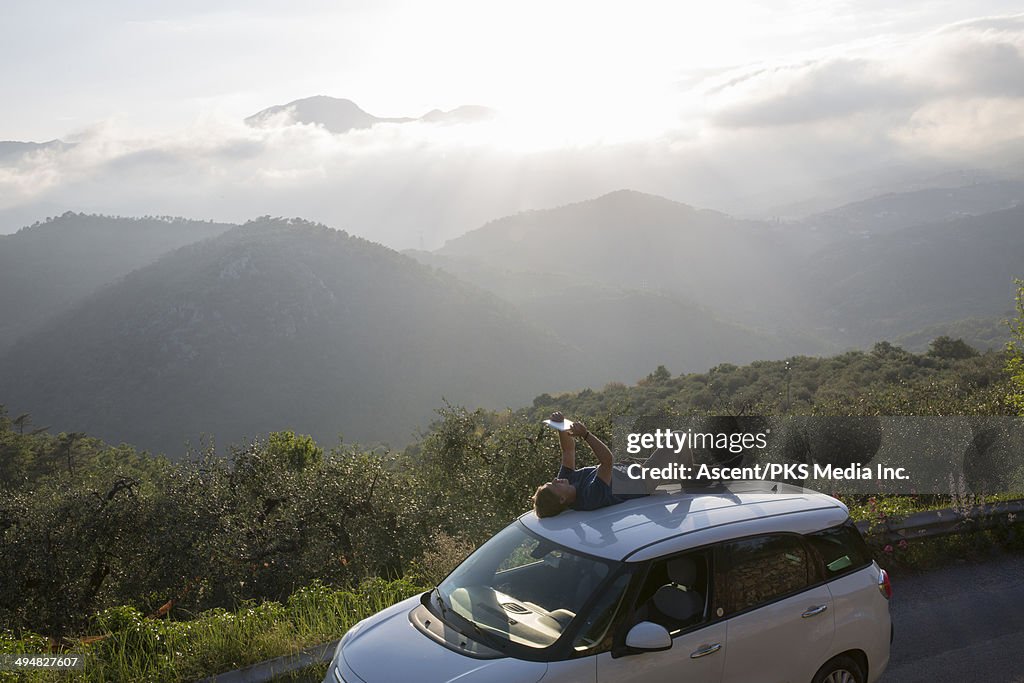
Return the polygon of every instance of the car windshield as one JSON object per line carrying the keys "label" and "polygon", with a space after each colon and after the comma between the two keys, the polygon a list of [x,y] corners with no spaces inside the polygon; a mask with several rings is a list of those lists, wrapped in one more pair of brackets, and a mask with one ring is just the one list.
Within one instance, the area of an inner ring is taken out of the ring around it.
{"label": "car windshield", "polygon": [[[500,640],[533,648],[546,648],[559,639],[615,567],[616,563],[582,555],[556,544],[533,536],[520,524],[513,524],[482,545],[440,584],[439,591],[454,612],[475,625],[479,630]],[[622,591],[622,584],[616,584],[616,590]]]}

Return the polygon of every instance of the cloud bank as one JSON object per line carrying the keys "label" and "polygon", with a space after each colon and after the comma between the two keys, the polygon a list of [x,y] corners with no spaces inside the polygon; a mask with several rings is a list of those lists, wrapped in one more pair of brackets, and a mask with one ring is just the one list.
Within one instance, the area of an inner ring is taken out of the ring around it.
{"label": "cloud bank", "polygon": [[111,121],[73,134],[74,148],[46,149],[0,159],[0,232],[10,232],[30,221],[67,210],[130,215],[162,214],[239,221],[263,214],[307,217],[395,247],[434,247],[493,218],[516,211],[576,201],[624,187],[660,194],[689,203],[743,214],[765,209],[756,197],[793,201],[813,195],[839,175],[893,164],[944,167],[1002,167],[1020,160],[1024,135],[1024,14],[963,22],[908,39],[885,38],[774,63],[748,64],[692,79],[657,112],[619,103],[617,109],[564,112],[537,108],[488,121],[456,125],[422,123],[384,124],[335,136],[317,125],[289,123],[258,129],[222,115],[203,115],[188,127],[160,135],[136,136]]}
{"label": "cloud bank", "polygon": [[[902,43],[883,43],[806,60],[799,63],[762,66],[748,73],[726,73],[707,92],[715,102],[712,123],[723,128],[763,128],[816,125],[835,127],[853,123],[874,128],[879,134],[908,143],[919,143],[932,152],[936,142],[946,149],[972,151],[1022,135],[1019,124],[1007,128],[1001,125],[1019,112],[1024,96],[1024,15],[980,19],[956,24]],[[974,125],[972,133],[956,140],[947,133],[934,142],[916,133],[923,126],[947,130],[962,128],[966,122]]]}

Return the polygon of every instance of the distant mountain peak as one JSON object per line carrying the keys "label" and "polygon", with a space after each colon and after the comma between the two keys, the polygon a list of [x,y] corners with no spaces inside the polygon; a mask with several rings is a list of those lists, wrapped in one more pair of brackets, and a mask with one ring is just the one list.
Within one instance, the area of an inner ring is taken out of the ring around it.
{"label": "distant mountain peak", "polygon": [[470,123],[487,120],[493,118],[496,113],[493,109],[487,107],[476,105],[464,105],[448,111],[444,111],[439,109],[434,109],[422,116],[419,120],[424,122],[449,124],[458,123]]}
{"label": "distant mountain peak", "polygon": [[368,113],[351,100],[323,95],[295,100],[286,104],[271,106],[246,118],[244,122],[250,126],[264,128],[295,124],[319,125],[334,134],[343,134],[352,130],[367,129],[379,123],[406,123],[418,121],[447,124],[471,123],[488,119],[494,115],[494,111],[486,107],[474,105],[464,105],[448,111],[432,110],[420,118],[402,117],[379,117]]}
{"label": "distant mountain peak", "polygon": [[615,202],[639,202],[657,204],[672,205],[678,207],[684,207],[688,209],[697,210],[693,206],[658,195],[644,192],[628,188],[623,188],[609,192],[589,201],[604,203]]}
{"label": "distant mountain peak", "polygon": [[67,143],[58,139],[54,139],[44,142],[6,141],[0,141],[0,161],[7,159],[16,159],[33,152],[51,150],[61,152],[73,148],[76,143]]}
{"label": "distant mountain peak", "polygon": [[274,105],[246,118],[245,123],[251,126],[263,128],[294,124],[305,124],[320,125],[329,131],[336,134],[345,133],[351,130],[368,128],[377,123],[395,120],[379,118],[368,113],[351,100],[318,95],[311,97],[297,100],[281,105]]}
{"label": "distant mountain peak", "polygon": [[530,209],[490,221],[483,226],[458,237],[449,240],[439,251],[443,252],[451,244],[458,243],[468,236],[480,234],[489,230],[496,225],[500,226],[515,223],[529,217],[546,219],[553,216],[577,215],[581,213],[596,213],[620,216],[625,222],[636,216],[656,212],[671,212],[675,218],[691,214],[704,214],[720,216],[727,219],[727,215],[708,209],[699,209],[687,204],[666,198],[662,196],[623,187],[593,198],[569,203],[555,207],[542,209]]}

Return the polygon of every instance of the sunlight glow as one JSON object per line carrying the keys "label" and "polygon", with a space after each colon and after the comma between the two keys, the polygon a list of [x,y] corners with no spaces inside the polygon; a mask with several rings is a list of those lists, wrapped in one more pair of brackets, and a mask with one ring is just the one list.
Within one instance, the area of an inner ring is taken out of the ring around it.
{"label": "sunlight glow", "polygon": [[[375,69],[404,84],[403,96],[429,102],[448,96],[452,107],[464,103],[485,104],[503,112],[504,124],[488,126],[494,145],[530,149],[601,142],[612,143],[654,135],[676,124],[681,94],[678,83],[687,73],[726,66],[753,27],[736,31],[737,21],[727,2],[699,7],[681,3],[635,3],[602,7],[598,12],[592,2],[511,3],[496,13],[491,3],[459,2],[447,4],[440,14],[432,5],[405,6],[390,17],[388,45],[371,51]],[[385,95],[375,94],[367,100],[368,106],[396,109]],[[421,56],[410,64],[409,54]],[[389,50],[395,45],[404,45],[402,50]]]}

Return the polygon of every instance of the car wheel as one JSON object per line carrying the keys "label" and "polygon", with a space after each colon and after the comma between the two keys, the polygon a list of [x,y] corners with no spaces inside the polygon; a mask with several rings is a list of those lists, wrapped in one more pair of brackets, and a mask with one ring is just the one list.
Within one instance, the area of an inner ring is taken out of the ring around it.
{"label": "car wheel", "polygon": [[827,662],[818,672],[815,676],[812,683],[865,683],[865,678],[860,666],[854,659],[846,656],[838,656]]}

